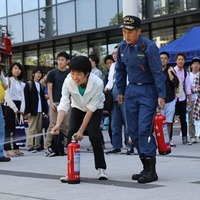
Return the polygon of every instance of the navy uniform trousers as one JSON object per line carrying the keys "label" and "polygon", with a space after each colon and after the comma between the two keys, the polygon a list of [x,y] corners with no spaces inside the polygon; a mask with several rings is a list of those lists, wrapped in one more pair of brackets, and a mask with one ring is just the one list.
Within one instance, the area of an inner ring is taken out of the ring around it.
{"label": "navy uniform trousers", "polygon": [[125,98],[125,102],[127,118],[127,126],[128,132],[130,136],[138,151],[140,158],[141,156],[148,157],[155,157],[156,155],[156,151],[157,147],[154,136],[152,134],[153,129],[152,125],[158,103],[158,98],[154,84],[152,84],[138,85],[129,83],[126,90]]}

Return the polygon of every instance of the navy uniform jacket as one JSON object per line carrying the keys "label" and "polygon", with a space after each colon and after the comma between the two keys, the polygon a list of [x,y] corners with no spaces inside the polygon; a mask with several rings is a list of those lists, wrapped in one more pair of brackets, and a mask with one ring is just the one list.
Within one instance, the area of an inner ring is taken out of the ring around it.
{"label": "navy uniform jacket", "polygon": [[138,40],[135,44],[131,45],[127,44],[125,40],[120,43],[118,47],[118,53],[116,67],[116,82],[118,90],[118,94],[124,95],[127,83],[127,75],[129,83],[138,84],[138,83],[149,84],[154,84],[160,98],[166,98],[165,81],[165,77],[162,71],[162,65],[160,59],[158,48],[154,42],[146,38],[139,36]]}

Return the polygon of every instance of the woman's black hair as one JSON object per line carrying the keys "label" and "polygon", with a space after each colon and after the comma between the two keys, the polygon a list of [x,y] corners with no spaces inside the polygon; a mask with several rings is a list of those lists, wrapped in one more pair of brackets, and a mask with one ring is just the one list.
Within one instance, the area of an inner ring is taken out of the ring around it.
{"label": "woman's black hair", "polygon": [[21,70],[21,74],[17,77],[19,79],[17,80],[22,80],[24,75],[24,70],[21,64],[17,62],[16,62],[11,65],[13,66],[11,66],[9,71],[8,74],[9,77],[14,76],[12,74],[12,70],[14,66],[16,66]]}
{"label": "woman's black hair", "polygon": [[32,71],[32,76],[33,74],[32,79],[34,79],[34,77],[35,73],[40,72],[42,74],[41,79],[43,75],[43,71],[41,67],[35,67]]}
{"label": "woman's black hair", "polygon": [[95,54],[91,54],[91,56],[90,54],[88,58],[95,62],[98,67],[99,61],[99,59]]}
{"label": "woman's black hair", "polygon": [[89,57],[83,56],[78,56],[74,58],[70,61],[69,66],[69,70],[72,71],[84,72],[85,76],[86,74],[91,72],[91,63],[88,58]]}

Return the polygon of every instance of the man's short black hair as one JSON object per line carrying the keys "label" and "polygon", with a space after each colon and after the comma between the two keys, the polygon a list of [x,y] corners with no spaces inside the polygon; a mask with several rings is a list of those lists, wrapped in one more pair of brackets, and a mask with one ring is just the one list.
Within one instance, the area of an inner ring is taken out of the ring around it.
{"label": "man's short black hair", "polygon": [[91,63],[88,58],[89,57],[83,56],[78,56],[74,58],[70,61],[69,66],[69,70],[72,71],[84,72],[84,74],[90,73],[91,71]]}
{"label": "man's short black hair", "polygon": [[164,55],[163,54],[167,56],[169,60],[170,56],[169,53],[165,51],[164,51],[160,53],[160,55]]}
{"label": "man's short black hair", "polygon": [[67,60],[69,60],[70,59],[69,54],[68,54],[65,52],[60,52],[58,53],[56,58],[58,59],[59,57],[63,57]]}
{"label": "man's short black hair", "polygon": [[32,74],[34,74],[38,72],[42,72],[40,73],[43,74],[42,68],[40,67],[36,67],[32,70]]}
{"label": "man's short black hair", "polygon": [[186,60],[186,54],[182,52],[178,52],[175,57],[175,59],[176,61],[178,57],[181,56],[185,59],[183,60]]}
{"label": "man's short black hair", "polygon": [[111,61],[115,62],[112,55],[108,54],[110,55],[108,55],[104,58],[104,62],[106,65],[106,61],[109,60],[113,60]]}

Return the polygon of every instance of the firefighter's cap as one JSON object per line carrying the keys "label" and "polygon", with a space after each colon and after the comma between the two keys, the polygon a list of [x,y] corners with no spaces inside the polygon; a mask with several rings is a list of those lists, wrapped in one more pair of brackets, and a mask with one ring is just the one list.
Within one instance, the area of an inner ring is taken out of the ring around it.
{"label": "firefighter's cap", "polygon": [[124,28],[130,30],[132,30],[136,28],[140,28],[141,26],[141,22],[140,18],[139,18],[135,16],[128,15],[123,18],[123,23],[120,27],[120,28]]}

